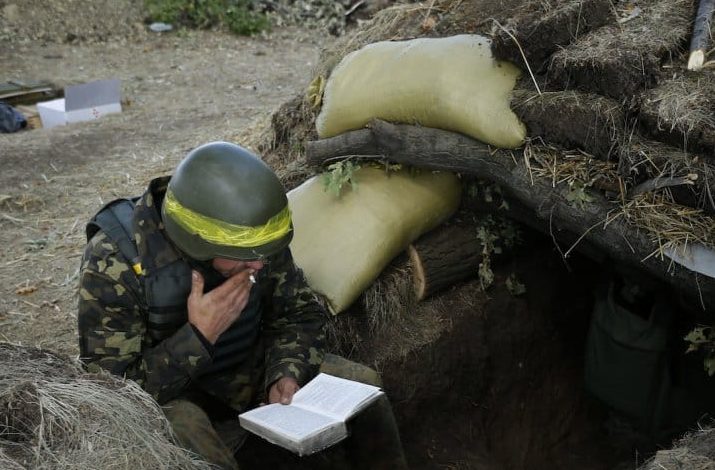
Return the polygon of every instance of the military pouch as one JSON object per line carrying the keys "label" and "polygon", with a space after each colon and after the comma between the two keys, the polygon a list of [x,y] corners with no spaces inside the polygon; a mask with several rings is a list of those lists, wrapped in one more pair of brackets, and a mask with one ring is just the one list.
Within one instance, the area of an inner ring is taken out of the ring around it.
{"label": "military pouch", "polygon": [[596,299],[586,346],[585,363],[585,386],[588,391],[612,408],[633,419],[643,431],[655,437],[667,419],[671,383],[669,359],[669,327],[673,314],[667,303],[655,300],[648,317],[642,317],[618,302],[614,293],[614,286],[612,282]]}

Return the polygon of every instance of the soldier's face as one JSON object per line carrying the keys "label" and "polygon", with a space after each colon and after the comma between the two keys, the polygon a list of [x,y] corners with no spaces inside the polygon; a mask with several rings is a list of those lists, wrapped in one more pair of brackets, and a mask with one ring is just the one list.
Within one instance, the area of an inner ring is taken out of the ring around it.
{"label": "soldier's face", "polygon": [[260,260],[248,261],[244,261],[221,258],[214,258],[212,261],[213,268],[225,277],[228,278],[245,270],[249,270],[250,269],[256,272],[260,271],[264,266],[264,261]]}

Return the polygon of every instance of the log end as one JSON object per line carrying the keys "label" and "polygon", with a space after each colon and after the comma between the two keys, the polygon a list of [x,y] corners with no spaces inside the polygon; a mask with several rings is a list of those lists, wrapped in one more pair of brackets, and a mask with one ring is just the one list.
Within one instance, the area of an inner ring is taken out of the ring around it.
{"label": "log end", "polygon": [[414,245],[410,244],[407,250],[412,267],[413,273],[413,281],[415,296],[418,302],[425,298],[427,289],[425,271],[418,252]]}
{"label": "log end", "polygon": [[688,60],[687,69],[691,71],[697,71],[701,70],[704,64],[705,60],[705,51],[702,49],[698,49],[691,52]]}

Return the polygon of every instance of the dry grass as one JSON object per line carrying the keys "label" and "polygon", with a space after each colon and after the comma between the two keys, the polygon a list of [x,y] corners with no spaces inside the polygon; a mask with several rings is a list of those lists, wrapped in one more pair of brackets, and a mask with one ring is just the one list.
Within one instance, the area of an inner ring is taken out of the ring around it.
{"label": "dry grass", "polygon": [[[417,304],[412,277],[412,270],[407,257],[402,256],[388,266],[368,289],[362,294],[358,306],[352,308],[348,314],[338,315],[339,320],[334,319],[329,324],[329,334],[332,344],[336,345],[340,351],[350,357],[354,357],[356,353],[363,358],[365,351],[357,351],[357,345],[369,338],[371,343],[376,337],[386,337],[406,339],[412,335],[410,325],[414,323],[414,314]],[[377,344],[366,349],[373,349]]]}
{"label": "dry grass", "polygon": [[[697,242],[709,247],[715,248],[715,220],[700,209],[684,206],[675,202],[669,189],[665,188],[639,195],[632,198],[627,198],[627,185],[633,183],[620,178],[616,163],[601,161],[587,154],[563,151],[550,146],[529,144],[526,148],[524,162],[533,178],[549,178],[554,186],[565,184],[571,187],[596,188],[610,190],[618,194],[608,220],[623,217],[631,225],[646,232],[656,247],[650,256],[658,255],[662,258],[666,249]],[[649,159],[648,170],[651,177],[661,177],[679,170],[670,167],[659,166]],[[665,162],[672,165],[672,161],[666,158]]]}
{"label": "dry grass", "polygon": [[45,201],[41,198],[32,194],[22,193],[24,194],[12,195],[0,194],[0,209],[4,209],[13,212],[20,212],[24,213],[37,210],[45,206]]}
{"label": "dry grass", "polygon": [[637,196],[622,206],[621,213],[628,222],[642,230],[646,231],[656,247],[650,256],[658,256],[663,259],[665,250],[669,248],[675,248],[696,242],[715,249],[715,220],[700,210],[674,203],[667,190],[660,193],[650,193]]}
{"label": "dry grass", "polygon": [[173,443],[169,424],[156,402],[134,382],[122,380],[108,374],[84,374],[78,364],[49,352],[0,343],[0,362],[3,366],[0,372],[0,467],[11,469],[31,468],[36,469],[94,468],[111,469],[171,469],[212,468]]}
{"label": "dry grass", "polygon": [[694,184],[689,186],[692,201],[687,204],[699,209],[708,209],[711,213],[715,208],[715,167],[708,158],[704,158],[684,152],[659,142],[647,140],[633,135],[629,141],[620,145],[620,165],[619,172],[623,177],[635,182],[640,182],[648,179],[690,177]]}
{"label": "dry grass", "polygon": [[698,75],[679,75],[663,83],[648,94],[641,105],[645,110],[656,115],[659,129],[674,131],[678,131],[683,134],[687,145],[687,138],[694,130],[705,129],[715,129],[715,110],[711,102],[715,88],[711,75],[696,74]]}
{"label": "dry grass", "polygon": [[432,343],[452,328],[456,316],[480,308],[487,299],[476,280],[460,288],[445,292],[418,303],[415,298],[411,269],[406,258],[394,261],[367,290],[350,310],[331,318],[328,326],[330,343],[340,354],[357,361],[370,364],[379,370],[382,364],[401,359]]}
{"label": "dry grass", "polygon": [[691,156],[659,142],[647,140],[635,135],[629,135],[628,140],[620,145],[620,173],[624,176],[632,175],[641,179],[659,176],[672,176],[687,171],[692,172],[698,161]]}
{"label": "dry grass", "polygon": [[690,433],[675,443],[674,448],[658,451],[655,456],[643,465],[639,470],[711,470],[715,469],[715,429],[707,427]]}
{"label": "dry grass", "polygon": [[417,305],[413,282],[412,269],[409,261],[401,262],[394,264],[388,269],[364,292],[362,297],[364,309],[368,315],[367,324],[371,334],[379,334],[399,324],[404,324]]}
{"label": "dry grass", "polygon": [[584,152],[571,150],[569,151],[561,150],[555,147],[546,145],[536,145],[530,142],[525,146],[524,153],[525,157],[524,161],[528,166],[529,174],[533,177],[550,179],[553,187],[565,183],[572,187],[577,182],[586,187],[594,187],[601,188],[608,187],[619,188],[619,177],[616,163],[600,160]]}

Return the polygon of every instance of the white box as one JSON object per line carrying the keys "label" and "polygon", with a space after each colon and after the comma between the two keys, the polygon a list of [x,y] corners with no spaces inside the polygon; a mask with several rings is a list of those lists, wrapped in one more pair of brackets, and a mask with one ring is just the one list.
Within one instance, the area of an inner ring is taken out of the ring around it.
{"label": "white box", "polygon": [[65,98],[37,103],[37,108],[44,128],[49,128],[69,123],[92,120],[108,114],[121,112],[120,81],[112,79],[92,82],[85,84],[65,87]]}

